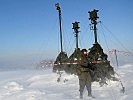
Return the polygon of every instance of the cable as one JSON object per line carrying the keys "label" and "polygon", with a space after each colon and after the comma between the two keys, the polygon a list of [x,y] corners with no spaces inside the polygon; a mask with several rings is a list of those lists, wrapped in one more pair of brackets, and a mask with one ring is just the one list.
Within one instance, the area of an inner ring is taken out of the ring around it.
{"label": "cable", "polygon": [[[106,48],[107,46],[107,48],[108,53],[110,49],[109,48],[106,38],[104,30],[101,24],[102,22],[100,20],[100,27],[102,28],[102,32],[105,42]],[[112,59],[113,59],[110,54],[108,54],[111,60],[111,61],[113,64],[114,66],[114,63]]]}
{"label": "cable", "polygon": [[74,46],[74,42],[75,44],[76,40],[75,38],[71,45],[69,45],[70,47],[68,53],[69,56],[71,52],[72,51],[74,50],[72,49]]}
{"label": "cable", "polygon": [[126,49],[126,48],[120,41],[109,29],[102,23],[102,24],[107,31],[115,38],[118,43],[119,41],[119,43],[121,46],[122,47],[127,51],[129,52],[130,51]]}

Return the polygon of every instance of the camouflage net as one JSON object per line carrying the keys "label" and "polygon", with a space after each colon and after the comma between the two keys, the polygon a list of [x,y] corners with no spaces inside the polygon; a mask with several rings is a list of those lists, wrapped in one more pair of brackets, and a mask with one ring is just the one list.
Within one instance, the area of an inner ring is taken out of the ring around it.
{"label": "camouflage net", "polygon": [[[68,74],[76,74],[77,76],[77,69],[80,67],[85,67],[88,72],[90,73],[92,80],[92,82],[99,82],[100,86],[104,86],[102,85],[107,84],[107,80],[119,81],[118,80],[114,75],[115,75],[115,72],[113,68],[110,64],[111,63],[107,60],[107,56],[103,51],[102,47],[97,43],[98,44],[94,44],[92,48],[90,48],[90,52],[88,54],[89,62],[88,60],[86,64],[84,61],[82,65],[82,63],[79,64],[80,60],[85,58],[82,57],[84,57],[80,50],[81,49],[75,49],[75,50],[72,55],[68,58],[65,53],[60,53],[55,62],[55,64],[57,64],[57,65],[54,66],[53,69],[54,72],[59,71],[64,71]],[[58,64],[56,63],[60,62],[62,59],[62,64]],[[60,57],[61,56],[63,57]]]}

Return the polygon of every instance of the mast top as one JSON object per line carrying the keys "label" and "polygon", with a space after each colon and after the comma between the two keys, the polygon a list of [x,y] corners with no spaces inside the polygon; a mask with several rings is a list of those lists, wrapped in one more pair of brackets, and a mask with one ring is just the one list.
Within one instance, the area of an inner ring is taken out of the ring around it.
{"label": "mast top", "polygon": [[[87,12],[89,13],[89,18],[90,16],[89,20],[93,21],[91,22],[95,21],[100,17],[97,16],[97,12],[100,10],[95,10],[95,9],[92,11]],[[92,24],[93,24],[94,23],[92,23]]]}
{"label": "mast top", "polygon": [[55,5],[56,9],[60,11],[61,8],[60,7],[59,3],[56,3]]}
{"label": "mast top", "polygon": [[74,21],[76,22],[71,24],[73,24],[73,28],[71,29],[74,29],[75,33],[76,33],[80,32],[77,30],[80,28],[78,24],[81,22],[78,22]]}
{"label": "mast top", "polygon": [[80,28],[78,24],[81,22],[78,22],[74,21],[76,22],[71,24],[73,24],[73,28],[71,29],[74,29],[76,40],[76,50],[78,50],[78,31],[79,33],[78,29]]}
{"label": "mast top", "polygon": [[94,35],[95,39],[95,44],[99,43],[97,41],[97,30],[96,26],[97,24],[97,20],[99,17],[97,15],[98,10],[93,9],[95,10],[87,12],[89,13],[89,20],[91,20],[91,24],[93,24]]}

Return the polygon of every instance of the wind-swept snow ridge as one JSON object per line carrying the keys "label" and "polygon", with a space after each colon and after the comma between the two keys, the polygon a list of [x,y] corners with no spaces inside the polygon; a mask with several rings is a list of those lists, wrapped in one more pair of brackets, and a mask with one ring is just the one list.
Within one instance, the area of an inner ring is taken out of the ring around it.
{"label": "wind-swept snow ridge", "polygon": [[[60,82],[57,82],[57,78],[59,77],[56,73],[52,73],[52,69],[49,69],[45,70],[28,70],[8,71],[1,71],[0,74],[0,100],[80,100],[79,97],[79,92],[78,77],[75,75],[68,75],[64,73],[62,73],[62,76]],[[124,94],[120,92],[121,89],[120,82],[108,81],[108,85],[102,87],[101,88],[97,82],[92,83],[92,91],[93,95],[97,98],[91,98],[87,96],[87,92],[85,89],[84,93],[84,97],[83,100],[128,100],[132,100],[133,98],[133,94],[132,96],[133,90],[133,65],[131,64],[126,64],[128,65],[120,66],[119,65],[119,70],[118,68],[117,72],[120,76],[122,82],[125,87],[125,92]]]}

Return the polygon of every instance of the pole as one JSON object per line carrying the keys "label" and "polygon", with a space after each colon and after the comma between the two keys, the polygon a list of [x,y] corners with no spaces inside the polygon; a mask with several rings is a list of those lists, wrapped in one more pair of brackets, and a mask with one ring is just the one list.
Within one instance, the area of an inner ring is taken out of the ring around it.
{"label": "pole", "polygon": [[94,33],[95,41],[95,45],[97,42],[97,30],[96,25],[97,23],[98,22],[94,21]]}
{"label": "pole", "polygon": [[76,49],[78,49],[78,33],[79,33],[78,29],[80,28],[78,24],[80,23],[78,22],[74,22],[76,23],[71,23],[73,24],[73,28],[71,29],[74,29],[76,40]]}
{"label": "pole", "polygon": [[99,43],[97,41],[97,30],[96,26],[97,24],[97,20],[99,17],[97,15],[98,10],[93,9],[95,10],[87,12],[89,13],[89,20],[91,20],[91,24],[95,25],[93,27],[94,32],[95,44]]}
{"label": "pole", "polygon": [[61,52],[63,52],[62,39],[62,30],[61,17],[61,9],[59,5],[59,3],[58,3],[56,4],[55,4],[57,11],[58,9],[59,15],[59,22],[60,34],[60,42],[61,48]]}
{"label": "pole", "polygon": [[117,67],[118,69],[118,61],[117,52],[116,54],[117,50],[115,48],[114,52],[116,60]]}
{"label": "pole", "polygon": [[59,18],[60,30],[60,42],[61,48],[61,52],[63,52],[62,39],[62,31],[61,18],[61,10],[59,10]]}
{"label": "pole", "polygon": [[76,49],[78,49],[78,31],[76,34]]}

